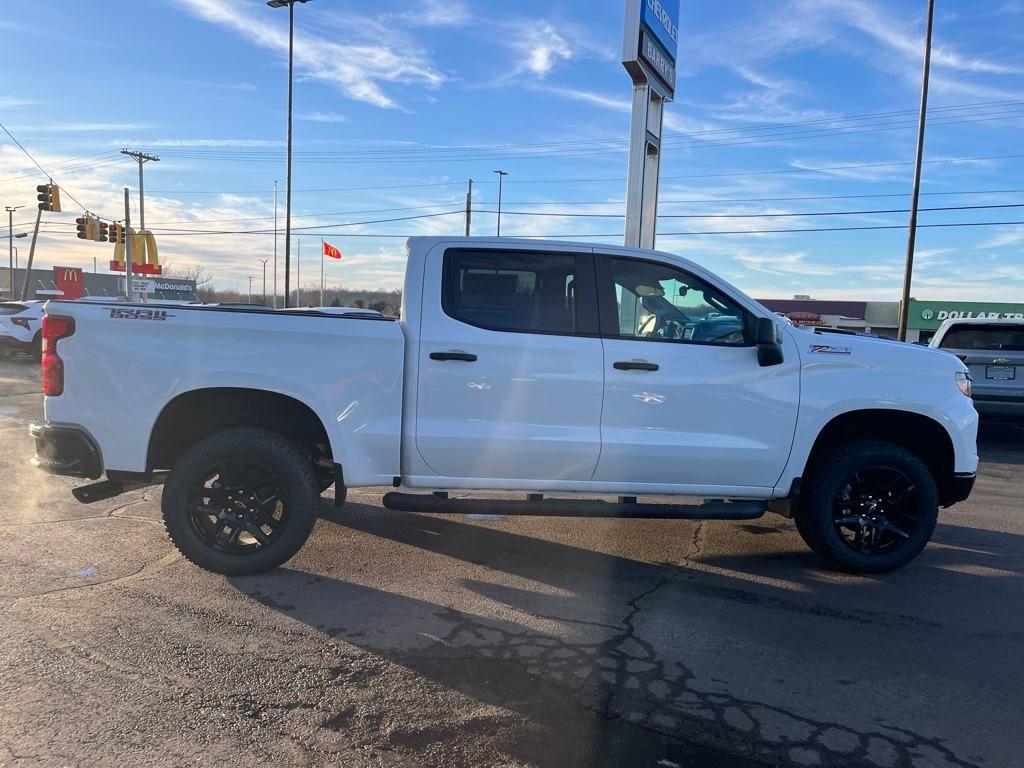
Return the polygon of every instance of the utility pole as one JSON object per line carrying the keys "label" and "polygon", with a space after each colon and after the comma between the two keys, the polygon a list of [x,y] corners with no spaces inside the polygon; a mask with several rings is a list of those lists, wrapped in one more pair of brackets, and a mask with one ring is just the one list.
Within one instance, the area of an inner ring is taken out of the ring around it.
{"label": "utility pole", "polygon": [[501,214],[502,202],[502,187],[503,177],[510,174],[503,170],[496,170],[493,172],[499,175],[499,181],[497,217],[497,236],[500,237]]}
{"label": "utility pole", "polygon": [[260,259],[263,268],[262,275],[262,303],[266,306],[266,268],[268,261],[267,259]]}
{"label": "utility pole", "polygon": [[26,269],[25,280],[23,284],[20,298],[23,301],[27,299],[36,244],[40,226],[42,209],[37,209],[37,216],[30,246],[30,250]]}
{"label": "utility pole", "polygon": [[5,209],[9,215],[9,271],[8,275],[9,279],[9,297],[12,301],[15,297],[14,288],[14,272],[13,249],[13,213],[17,210],[26,206],[6,206]]}
{"label": "utility pole", "polygon": [[324,255],[324,238],[321,238],[321,245],[320,253],[321,257],[321,275],[320,298],[319,306],[325,306],[325,298],[324,294],[325,290]]}
{"label": "utility pole", "polygon": [[899,319],[898,338],[902,341],[906,341],[913,266],[915,252],[917,220],[924,142],[928,94],[934,5],[934,0],[928,0],[924,56],[914,178],[907,244],[905,270]]}
{"label": "utility pole", "polygon": [[278,267],[277,254],[278,256],[278,180],[274,179],[274,249],[273,272],[273,306],[276,310],[278,306],[278,287],[277,283]]}
{"label": "utility pole", "polygon": [[132,251],[133,237],[131,236],[130,215],[130,205],[129,188],[124,186],[124,215],[125,256],[126,276],[126,302],[132,303],[132,274],[133,270],[132,259]]}
{"label": "utility pole", "polygon": [[287,141],[286,146],[286,233],[285,256],[285,308],[290,307],[289,289],[290,285],[290,246],[292,191],[292,157],[293,71],[294,29],[295,2],[308,2],[308,0],[268,0],[267,5],[273,8],[278,8],[287,5],[289,10],[288,63]]}
{"label": "utility pole", "polygon": [[254,278],[253,276],[247,276],[248,284],[248,303],[252,305],[252,282]]}
{"label": "utility pole", "polygon": [[152,155],[126,149],[122,149],[120,153],[133,158],[138,162],[139,172],[139,179],[140,201],[139,199],[140,216],[139,229],[140,233],[145,231],[144,198],[144,181],[143,166],[147,161],[159,162],[160,158]]}
{"label": "utility pole", "polygon": [[465,215],[465,236],[469,237],[471,233],[472,200],[472,193],[473,181],[470,177],[468,181],[468,189],[466,198]]}
{"label": "utility pole", "polygon": [[297,275],[296,282],[297,286],[296,291],[296,306],[301,306],[301,238],[297,238],[297,256],[296,260],[297,266]]}

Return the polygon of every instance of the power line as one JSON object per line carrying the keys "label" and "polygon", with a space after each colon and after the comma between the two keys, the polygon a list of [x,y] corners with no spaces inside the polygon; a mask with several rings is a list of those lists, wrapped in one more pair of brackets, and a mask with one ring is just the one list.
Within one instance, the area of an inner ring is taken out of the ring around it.
{"label": "power line", "polygon": [[[869,215],[907,213],[910,209],[874,209],[870,210],[834,211],[782,212],[775,213],[705,214],[658,214],[657,219],[699,219],[720,218],[724,219],[745,218],[772,218],[783,217]],[[541,217],[576,218],[624,218],[624,214],[551,212],[521,211],[507,211],[502,208],[502,215],[511,215]],[[1024,208],[1024,203],[1015,203],[1011,204],[1001,204],[920,208],[919,211],[951,211],[993,209]],[[473,209],[477,213],[497,214],[497,210]]]}
{"label": "power line", "polygon": [[[52,182],[52,177],[18,140],[3,123],[0,123],[0,127],[15,143],[21,150],[46,177],[46,178]],[[60,186],[61,192],[65,194],[86,213],[90,211],[68,190],[64,186]]]}

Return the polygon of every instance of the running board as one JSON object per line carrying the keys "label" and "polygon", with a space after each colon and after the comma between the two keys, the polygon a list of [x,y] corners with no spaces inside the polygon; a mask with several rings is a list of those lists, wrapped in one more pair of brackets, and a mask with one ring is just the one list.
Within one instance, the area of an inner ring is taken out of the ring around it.
{"label": "running board", "polygon": [[383,504],[386,508],[397,511],[442,514],[472,514],[643,519],[746,520],[763,517],[767,506],[764,501],[706,501],[698,505],[631,503],[614,503],[598,500],[566,498],[519,500],[476,498],[470,499],[450,499],[431,494],[414,494],[390,492],[383,496]]}

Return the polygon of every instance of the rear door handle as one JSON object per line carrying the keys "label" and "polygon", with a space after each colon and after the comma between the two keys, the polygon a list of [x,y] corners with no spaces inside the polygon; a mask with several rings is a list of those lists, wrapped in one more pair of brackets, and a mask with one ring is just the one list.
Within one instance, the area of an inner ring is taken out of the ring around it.
{"label": "rear door handle", "polygon": [[653,363],[642,361],[619,361],[612,364],[616,370],[628,370],[651,371],[655,371],[659,370],[659,366]]}
{"label": "rear door handle", "polygon": [[448,361],[450,360],[468,362],[473,362],[477,360],[477,356],[475,354],[460,352],[432,352],[429,356],[431,360],[444,361]]}

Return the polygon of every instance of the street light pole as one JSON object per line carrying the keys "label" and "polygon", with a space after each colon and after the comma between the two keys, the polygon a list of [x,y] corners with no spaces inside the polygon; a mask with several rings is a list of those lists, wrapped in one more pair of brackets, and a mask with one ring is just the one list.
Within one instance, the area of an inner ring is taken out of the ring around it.
{"label": "street light pole", "polygon": [[262,303],[266,306],[266,266],[269,260],[265,259],[260,259],[262,266],[263,270],[262,275]]}
{"label": "street light pole", "polygon": [[247,276],[248,284],[248,303],[252,305],[252,286],[253,276]]}
{"label": "street light pole", "polygon": [[273,307],[276,309],[278,305],[278,287],[277,283],[278,267],[278,263],[277,259],[278,253],[278,180],[275,178],[274,185],[274,244],[273,277]]}
{"label": "street light pole", "polygon": [[26,206],[6,206],[5,209],[9,215],[9,271],[8,275],[9,281],[9,297],[12,301],[15,297],[14,288],[14,270],[13,247],[13,213],[17,210]]}
{"label": "street light pole", "polygon": [[934,6],[934,0],[928,0],[924,57],[914,177],[907,245],[905,270],[899,319],[898,338],[902,341],[906,341],[913,266],[915,252],[917,220],[927,107]]}
{"label": "street light pole", "polygon": [[294,25],[294,2],[308,2],[308,0],[268,0],[267,5],[273,8],[288,6],[289,12],[288,65],[287,141],[286,147],[286,215],[285,270],[285,307],[290,307],[290,263],[291,243],[290,239],[291,225],[292,183],[292,149],[293,75]]}
{"label": "street light pole", "polygon": [[499,175],[499,193],[498,198],[497,221],[497,236],[500,237],[501,214],[502,200],[502,187],[503,177],[509,175],[505,170],[496,170],[493,172]]}

